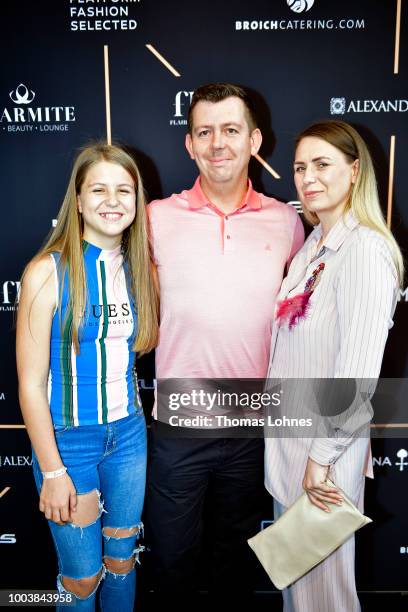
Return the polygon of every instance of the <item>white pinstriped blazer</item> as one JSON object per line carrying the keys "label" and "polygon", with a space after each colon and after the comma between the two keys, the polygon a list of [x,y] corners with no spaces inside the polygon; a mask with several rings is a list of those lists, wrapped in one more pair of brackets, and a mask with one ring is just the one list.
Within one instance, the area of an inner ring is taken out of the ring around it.
{"label": "white pinstriped blazer", "polygon": [[[326,263],[319,282],[310,299],[308,315],[290,330],[285,326],[274,325],[272,337],[268,378],[378,378],[388,331],[392,325],[392,317],[396,306],[398,284],[396,270],[385,239],[377,232],[360,224],[350,211],[339,220],[326,237],[320,250],[316,254],[317,244],[321,237],[321,225],[315,228],[293,260],[279,293],[278,300],[303,292],[306,282],[321,261]],[[371,467],[367,472],[367,462],[370,447],[368,437],[343,438],[265,438],[265,487],[284,506],[290,505],[302,492],[302,482],[308,456],[324,465],[332,465],[332,475],[338,485],[357,502],[363,474],[370,475]]]}

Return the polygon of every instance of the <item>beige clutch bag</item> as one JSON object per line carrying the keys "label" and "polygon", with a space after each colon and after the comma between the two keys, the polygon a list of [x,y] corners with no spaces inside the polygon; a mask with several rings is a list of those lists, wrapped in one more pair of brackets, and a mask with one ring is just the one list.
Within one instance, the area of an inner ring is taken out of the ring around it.
{"label": "beige clutch bag", "polygon": [[[294,582],[327,557],[353,534],[356,530],[373,521],[360,512],[346,496],[341,491],[344,500],[342,505],[330,504],[331,512],[327,513],[312,504],[305,491],[287,511],[274,523],[247,541],[249,545],[255,553],[271,580],[278,589],[283,589]],[[327,479],[326,484],[334,486],[331,481]]]}

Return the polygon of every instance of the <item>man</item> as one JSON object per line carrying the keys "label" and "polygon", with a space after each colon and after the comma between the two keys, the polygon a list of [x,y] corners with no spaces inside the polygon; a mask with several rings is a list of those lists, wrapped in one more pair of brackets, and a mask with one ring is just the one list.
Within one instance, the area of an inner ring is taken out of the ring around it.
{"label": "man", "polygon": [[[257,154],[262,141],[251,100],[242,88],[229,84],[211,84],[196,89],[189,112],[186,149],[199,168],[199,176],[192,189],[150,204],[152,245],[161,287],[161,317],[160,342],[156,354],[156,379],[187,378],[266,378],[275,300],[286,266],[304,241],[303,225],[292,207],[255,192],[248,177],[248,166],[251,156]],[[251,590],[250,569],[252,560],[246,540],[259,530],[263,484],[263,440],[213,437],[184,439],[159,436],[155,421],[152,430],[146,513],[157,590],[163,593],[183,593],[195,587],[204,529],[203,517],[208,518],[206,538],[212,546],[209,561],[211,578],[210,589],[217,593],[237,593]]]}

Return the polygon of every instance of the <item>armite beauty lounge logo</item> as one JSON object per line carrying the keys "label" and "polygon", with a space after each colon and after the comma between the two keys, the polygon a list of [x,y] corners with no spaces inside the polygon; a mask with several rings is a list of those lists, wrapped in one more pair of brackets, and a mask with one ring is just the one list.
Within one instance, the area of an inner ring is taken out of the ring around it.
{"label": "armite beauty lounge logo", "polygon": [[25,83],[21,83],[12,90],[8,94],[13,106],[9,105],[2,109],[0,119],[0,130],[3,132],[14,133],[32,133],[39,132],[48,133],[67,132],[71,124],[76,121],[75,110],[75,106],[61,105],[37,105],[37,94],[29,87]]}

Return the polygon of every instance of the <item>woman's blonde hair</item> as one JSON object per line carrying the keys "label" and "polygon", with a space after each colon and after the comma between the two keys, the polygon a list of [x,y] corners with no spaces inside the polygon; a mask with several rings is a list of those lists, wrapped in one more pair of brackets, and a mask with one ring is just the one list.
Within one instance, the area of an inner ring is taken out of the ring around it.
{"label": "woman's blonde hair", "polygon": [[[402,285],[404,280],[404,264],[400,249],[394,237],[386,224],[380,205],[374,169],[371,157],[366,144],[356,130],[347,123],[340,121],[329,120],[316,123],[308,127],[297,136],[295,143],[295,149],[299,145],[300,141],[307,137],[316,137],[328,142],[342,152],[350,164],[358,158],[359,164],[356,179],[347,202],[345,210],[351,209],[355,217],[361,224],[371,228],[380,233],[386,240],[397,271],[400,284]],[[318,215],[303,208],[305,219],[314,226],[319,223]]]}
{"label": "woman's blonde hair", "polygon": [[[132,349],[142,354],[152,350],[158,343],[158,289],[155,269],[150,254],[145,196],[141,177],[135,161],[123,147],[96,142],[81,149],[74,163],[68,186],[57,220],[57,224],[34,260],[54,252],[60,252],[61,279],[64,279],[66,270],[68,270],[70,304],[68,309],[72,314],[72,341],[76,352],[79,352],[80,323],[87,303],[87,293],[82,244],[83,226],[82,217],[78,210],[77,197],[91,167],[99,162],[104,161],[119,165],[127,171],[133,179],[136,195],[136,214],[132,224],[123,232],[122,245],[123,258],[128,267],[131,291],[137,311],[137,334]],[[59,287],[61,297],[63,287]]]}

